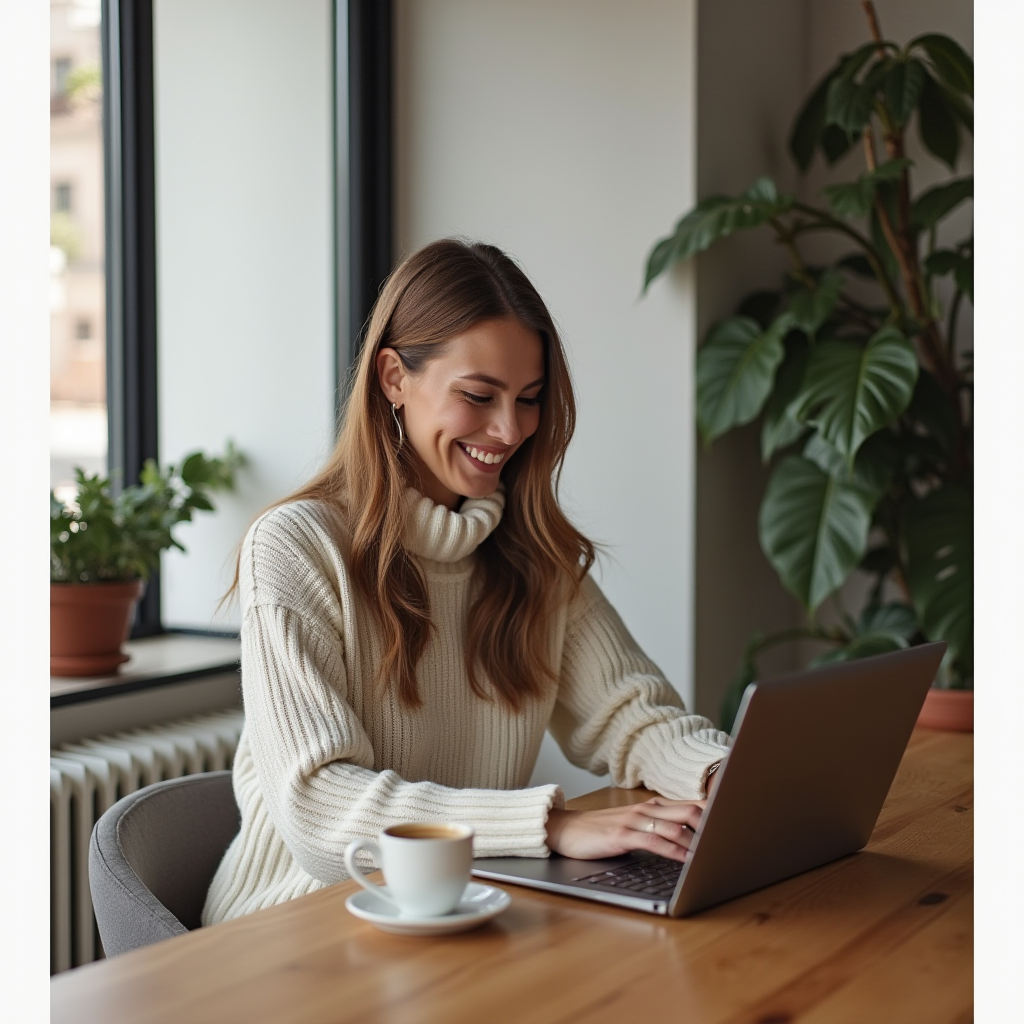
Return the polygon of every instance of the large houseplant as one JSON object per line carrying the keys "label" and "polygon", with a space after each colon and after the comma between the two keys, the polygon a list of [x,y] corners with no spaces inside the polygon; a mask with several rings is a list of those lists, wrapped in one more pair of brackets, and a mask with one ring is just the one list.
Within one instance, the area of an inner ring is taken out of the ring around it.
{"label": "large houseplant", "polygon": [[191,520],[194,511],[214,509],[209,493],[233,487],[235,470],[242,464],[242,457],[229,442],[225,456],[208,458],[198,451],[186,457],[179,468],[171,465],[161,470],[152,459],[146,462],[138,484],[127,486],[114,496],[108,479],[76,469],[77,493],[72,504],[65,504],[51,492],[51,674],[70,676],[98,675],[112,671],[128,657],[120,651],[129,630],[135,605],[143,591],[144,583],[158,567],[161,552],[171,547],[185,550],[171,532],[177,524]]}
{"label": "large houseplant", "polygon": [[[644,288],[674,264],[691,258],[734,231],[765,227],[787,251],[791,265],[779,290],[747,297],[735,316],[713,326],[697,353],[697,420],[705,444],[761,417],[761,456],[774,464],[759,512],[759,544],[781,581],[806,609],[807,627],[750,639],[722,706],[723,727],[730,727],[745,685],[756,676],[758,654],[775,644],[803,637],[828,645],[816,662],[846,660],[940,638],[950,644],[939,685],[964,691],[973,689],[973,547],[972,352],[957,347],[956,328],[964,300],[973,303],[972,237],[939,247],[939,223],[973,195],[973,178],[954,176],[964,132],[972,132],[973,62],[956,42],[939,34],[922,35],[903,47],[883,38],[871,3],[864,3],[873,39],[838,61],[807,99],[792,128],[788,149],[802,171],[819,152],[830,165],[856,146],[862,151],[863,171],[855,179],[826,186],[820,203],[803,202],[763,177],[737,197],[712,196],[687,213],[649,255]],[[915,122],[924,150],[953,172],[945,182],[916,193],[905,138]],[[826,625],[818,611],[858,570],[872,578],[864,608],[841,611]],[[807,243],[825,233],[846,243],[838,260],[812,259]]]}

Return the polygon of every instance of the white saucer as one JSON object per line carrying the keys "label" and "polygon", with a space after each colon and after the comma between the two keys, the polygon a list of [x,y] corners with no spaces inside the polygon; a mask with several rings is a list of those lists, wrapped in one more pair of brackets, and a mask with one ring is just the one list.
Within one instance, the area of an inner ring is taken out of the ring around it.
{"label": "white saucer", "polygon": [[457,908],[447,915],[424,918],[402,917],[393,905],[364,889],[348,897],[346,907],[352,914],[371,923],[380,929],[394,934],[432,936],[456,933],[477,927],[506,910],[512,901],[508,893],[497,887],[470,882]]}

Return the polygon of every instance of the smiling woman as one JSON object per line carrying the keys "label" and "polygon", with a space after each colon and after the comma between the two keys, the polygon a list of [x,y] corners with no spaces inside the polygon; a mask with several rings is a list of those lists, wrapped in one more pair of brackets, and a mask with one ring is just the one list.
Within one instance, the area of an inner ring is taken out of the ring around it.
{"label": "smiling woman", "polygon": [[[473,827],[476,856],[545,856],[551,851],[592,859],[641,848],[684,861],[712,771],[729,750],[729,738],[704,718],[687,713],[677,693],[636,644],[589,575],[595,546],[569,523],[556,498],[558,475],[576,423],[573,391],[559,336],[548,310],[521,268],[495,247],[442,239],[412,254],[393,272],[376,303],[356,369],[336,449],[321,474],[258,518],[243,542],[236,580],[242,607],[242,685],[247,718],[233,770],[243,825],[210,886],[203,922],[212,923],[301,895],[347,877],[343,853],[351,842],[405,821],[458,821]],[[599,812],[567,812],[557,784],[527,787],[548,727],[572,763],[628,787],[645,786],[663,795],[641,804]]]}
{"label": "smiling woman", "polygon": [[394,406],[396,417],[401,409],[422,492],[437,503],[454,509],[462,496],[481,497],[493,491],[502,463],[536,432],[540,419],[540,392],[544,382],[544,348],[539,335],[512,317],[484,321],[452,338],[418,375],[411,374],[399,351],[385,346],[375,360],[382,390]]}

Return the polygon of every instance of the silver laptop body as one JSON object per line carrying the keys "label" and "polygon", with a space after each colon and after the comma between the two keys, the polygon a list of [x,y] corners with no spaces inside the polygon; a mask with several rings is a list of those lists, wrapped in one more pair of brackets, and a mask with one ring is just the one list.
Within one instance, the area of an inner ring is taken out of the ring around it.
{"label": "silver laptop body", "polygon": [[613,871],[656,876],[672,863],[645,853],[596,861],[565,858],[479,858],[472,863],[474,875],[673,917],[685,916],[859,851],[870,837],[947,645],[933,643],[748,685],[733,730],[734,742],[671,897],[644,894],[602,881]]}

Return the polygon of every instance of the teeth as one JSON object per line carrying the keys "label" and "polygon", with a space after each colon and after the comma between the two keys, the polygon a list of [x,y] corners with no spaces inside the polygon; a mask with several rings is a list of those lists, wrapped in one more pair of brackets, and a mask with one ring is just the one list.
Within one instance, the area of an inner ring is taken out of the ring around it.
{"label": "teeth", "polygon": [[504,453],[500,454],[487,453],[483,452],[472,446],[463,446],[463,448],[470,456],[484,464],[491,465],[501,462],[504,457]]}

